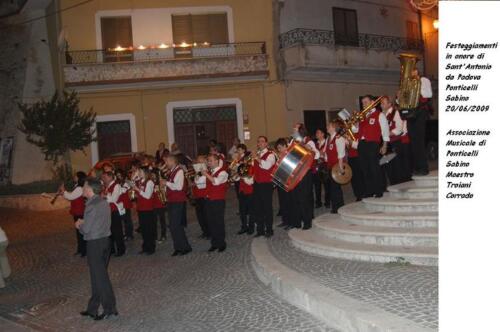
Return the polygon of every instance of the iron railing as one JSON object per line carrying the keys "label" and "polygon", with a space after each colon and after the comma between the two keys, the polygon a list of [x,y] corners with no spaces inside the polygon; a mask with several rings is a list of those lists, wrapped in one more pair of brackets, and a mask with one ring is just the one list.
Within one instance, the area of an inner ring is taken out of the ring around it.
{"label": "iron railing", "polygon": [[198,46],[171,47],[138,49],[139,48],[125,48],[121,50],[115,50],[111,49],[105,50],[89,50],[67,51],[65,55],[66,59],[66,64],[91,64],[108,63],[127,62],[188,59],[227,57],[238,56],[261,55],[266,54],[266,46],[265,42],[248,42],[244,43],[212,44],[206,46],[202,45]]}
{"label": "iron railing", "polygon": [[408,50],[423,51],[423,41],[419,39],[413,39],[400,37],[360,33],[354,36],[337,35],[333,30],[322,30],[298,28],[281,34],[279,38],[281,48],[285,48],[299,44],[310,45],[336,45],[360,47],[370,49],[383,49],[395,51],[402,50]]}

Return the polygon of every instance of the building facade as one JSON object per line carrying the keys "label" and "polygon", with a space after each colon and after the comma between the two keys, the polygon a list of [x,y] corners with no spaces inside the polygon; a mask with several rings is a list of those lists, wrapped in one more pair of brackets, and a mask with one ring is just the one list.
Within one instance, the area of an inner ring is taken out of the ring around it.
{"label": "building facade", "polygon": [[[268,0],[231,0],[214,2],[210,0],[171,1],[149,0],[138,1],[124,0],[91,1],[75,10],[62,11],[61,16],[61,32],[67,44],[62,71],[63,87],[78,91],[82,109],[92,108],[97,114],[97,141],[91,144],[85,154],[75,153],[71,155],[73,166],[78,169],[86,169],[100,159],[116,153],[142,151],[153,154],[160,142],[171,144],[176,142],[190,157],[206,151],[209,139],[215,139],[229,147],[236,136],[253,148],[257,135],[267,135],[271,140],[283,135],[286,131],[283,85],[277,80],[277,68],[274,60],[279,31],[275,26],[276,2]],[[61,0],[60,7],[65,8],[75,4],[76,0]]]}
{"label": "building facade", "polygon": [[[349,0],[283,0],[280,9],[280,76],[284,81],[286,98],[287,116],[289,123],[304,122],[310,131],[325,127],[327,121],[335,118],[337,112],[343,108],[351,110],[360,108],[360,96],[368,94],[395,96],[399,85],[400,71],[400,63],[397,56],[401,53],[415,53],[421,59],[418,65],[421,72],[432,79],[437,79],[437,31],[433,26],[433,22],[437,17],[437,12],[425,13],[418,13],[406,1],[392,0],[371,0],[367,1]],[[434,81],[434,89],[437,95],[437,82]]]}

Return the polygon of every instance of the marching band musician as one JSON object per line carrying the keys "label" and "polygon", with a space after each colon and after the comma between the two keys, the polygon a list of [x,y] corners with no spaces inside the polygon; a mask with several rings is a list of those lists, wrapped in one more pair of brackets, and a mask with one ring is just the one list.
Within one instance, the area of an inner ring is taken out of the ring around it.
{"label": "marching band musician", "polygon": [[154,184],[150,177],[150,171],[146,168],[141,168],[137,170],[138,180],[134,185],[133,189],[136,191],[136,209],[138,214],[139,226],[143,240],[142,249],[138,254],[145,254],[150,255],[154,254],[156,247],[154,232],[156,225],[154,217],[152,196],[154,189]]}
{"label": "marching band musician", "polygon": [[104,185],[104,189],[102,193],[103,198],[105,198],[110,206],[111,214],[111,253],[114,253],[117,258],[124,255],[126,250],[123,235],[122,215],[124,215],[125,211],[123,205],[120,201],[120,197],[122,193],[121,187],[115,179],[114,173],[108,171],[101,174],[101,179]]}
{"label": "marching band musician", "polygon": [[[71,192],[66,191],[64,184],[59,188],[59,192],[62,192],[63,197],[70,202],[70,213],[73,217],[75,223],[78,220],[83,218],[85,207],[85,200],[83,196],[83,186],[87,177],[84,172],[79,171],[74,175],[75,186]],[[82,234],[76,228],[77,246],[77,250],[75,256],[79,254],[82,258],[86,256],[86,242],[84,239]]]}
{"label": "marching band musician", "polygon": [[259,136],[257,140],[257,152],[253,154],[254,162],[254,204],[255,218],[257,226],[257,230],[256,237],[262,236],[271,237],[273,234],[273,207],[272,203],[273,195],[272,170],[276,162],[276,158],[273,152],[268,149],[268,139],[264,136]]}
{"label": "marching band musician", "polygon": [[167,165],[170,171],[169,175],[166,181],[168,208],[168,213],[170,228],[174,249],[172,256],[183,255],[187,254],[192,251],[191,247],[186,236],[184,226],[184,214],[187,197],[187,184],[185,178],[184,171],[180,165],[176,155],[170,155],[167,159]]}
{"label": "marching band musician", "polygon": [[[201,174],[196,174],[193,181],[192,186],[192,194],[194,199],[196,216],[202,232],[199,238],[205,239],[209,239],[210,237],[209,229],[205,209],[207,193],[206,177]],[[206,164],[207,160],[206,155],[198,155],[196,162],[199,164]]]}
{"label": "marching band musician", "polygon": [[384,96],[381,101],[380,105],[388,121],[390,133],[390,143],[392,150],[397,154],[389,164],[388,171],[389,182],[393,185],[403,182],[408,181],[411,176],[409,165],[409,156],[407,148],[409,144],[403,144],[403,140],[409,141],[408,136],[405,129],[406,121],[401,118],[399,110],[394,107],[389,97],[388,96]]}
{"label": "marching band musician", "polygon": [[133,225],[131,213],[132,206],[132,202],[129,197],[128,192],[132,187],[127,183],[125,175],[123,169],[116,169],[116,180],[120,186],[121,190],[121,193],[119,198],[119,202],[121,202],[126,213],[122,216],[125,236],[124,239],[127,240],[133,239]]}
{"label": "marching band musician", "polygon": [[[155,189],[154,189],[152,198],[153,200],[153,212],[156,226],[154,230],[154,237],[159,243],[163,243],[166,239],[166,219],[165,215],[166,209],[164,202],[160,199],[159,192],[161,190],[160,185],[159,170],[155,168],[155,172],[152,173],[152,179],[155,184]],[[160,235],[158,238],[158,229],[157,231],[158,223],[160,226]]]}
{"label": "marching band musician", "polygon": [[[387,151],[387,144],[390,140],[389,135],[389,128],[387,120],[384,114],[374,107],[368,113],[364,119],[359,124],[359,139],[357,146],[360,162],[365,184],[365,190],[364,197],[382,197],[384,190],[384,182],[383,173],[379,163],[379,154],[385,155]],[[371,95],[367,95],[362,98],[363,109],[367,107],[375,100]],[[380,147],[381,141],[382,137],[382,146]]]}
{"label": "marching band musician", "polygon": [[[298,223],[298,214],[296,210],[297,208],[293,201],[292,192],[288,192],[282,187],[278,186],[278,198],[280,207],[282,223],[277,227],[284,227],[285,231],[295,227]],[[278,157],[281,159],[286,155],[288,146],[286,139],[280,137],[275,144],[275,148],[278,153]]]}
{"label": "marching band musician", "polygon": [[[293,191],[295,198],[294,200],[298,207],[299,213],[299,220],[295,227],[300,228],[302,225],[302,229],[306,230],[312,228],[312,220],[314,216],[314,204],[313,189],[312,174],[311,170],[308,170],[304,177]],[[321,153],[318,151],[314,142],[307,134],[307,130],[303,124],[297,123],[293,129],[294,131],[292,136],[295,140],[304,144],[314,153],[314,163],[317,163]]]}
{"label": "marching band musician", "polygon": [[429,79],[420,75],[419,71],[416,67],[412,73],[412,78],[420,80],[421,86],[419,102],[415,113],[415,117],[408,119],[408,127],[413,163],[413,170],[415,175],[427,175],[429,171],[425,142],[426,130],[426,123],[432,110],[431,103],[431,99],[433,95],[432,90],[431,83]]}
{"label": "marching band musician", "polygon": [[[241,223],[241,228],[237,234],[240,235],[246,233],[249,235],[253,234],[255,229],[255,224],[253,206],[252,202],[254,189],[253,186],[254,182],[253,175],[253,165],[249,166],[248,174],[244,175],[238,174],[237,182],[239,183],[238,188],[238,193],[239,211]],[[239,144],[237,148],[237,152],[241,160],[248,158],[250,154],[247,150],[247,146],[244,144]]]}
{"label": "marching band musician", "polygon": [[356,143],[359,139],[359,130],[357,126],[352,129],[355,138],[355,142],[347,141],[348,155],[348,163],[351,168],[352,172],[351,185],[356,201],[361,201],[364,196],[365,189],[363,172],[362,171],[359,159],[359,156]]}
{"label": "marching band musician", "polygon": [[[346,145],[347,144],[345,138],[337,133],[340,128],[338,123],[334,121],[330,121],[327,126],[327,130],[329,135],[327,142],[325,155],[328,168],[330,174],[332,168],[338,163],[342,171],[344,168],[344,164]],[[329,181],[331,205],[331,213],[338,213],[338,209],[344,205],[343,193],[340,184],[333,180],[334,179],[329,175]]]}
{"label": "marching band musician", "polygon": [[224,211],[225,213],[225,198],[228,185],[228,174],[224,168],[220,166],[220,160],[218,155],[214,154],[210,154],[207,161],[210,171],[203,171],[202,173],[206,178],[207,191],[206,212],[211,239],[211,248],[207,251],[212,252],[218,249],[218,252],[222,252],[226,249],[225,234]]}
{"label": "marching band musician", "polygon": [[317,161],[314,165],[313,172],[313,183],[315,194],[315,200],[316,202],[315,207],[318,208],[322,207],[322,187],[324,187],[325,196],[324,201],[325,207],[330,208],[330,193],[329,182],[325,182],[322,178],[321,172],[325,162],[325,154],[327,139],[325,136],[325,133],[323,129],[317,129],[315,134],[316,138],[316,149],[320,152],[320,156]]}

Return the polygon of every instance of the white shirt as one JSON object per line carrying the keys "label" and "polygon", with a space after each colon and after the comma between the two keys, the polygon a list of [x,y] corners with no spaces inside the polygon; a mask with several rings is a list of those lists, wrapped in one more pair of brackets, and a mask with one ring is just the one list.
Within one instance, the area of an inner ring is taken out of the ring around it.
{"label": "white shirt", "polygon": [[242,180],[243,180],[245,184],[250,185],[251,185],[255,182],[254,181],[253,177],[243,177]]}
{"label": "white shirt", "polygon": [[204,176],[196,176],[194,181],[197,188],[200,189],[205,189],[206,187],[206,177]]}
{"label": "white shirt", "polygon": [[140,190],[139,189],[139,193],[142,197],[146,199],[150,199],[153,193],[154,189],[154,185],[153,181],[149,180],[146,183],[146,185],[144,191]]}
{"label": "white shirt", "polygon": [[[404,125],[403,121],[400,116],[400,113],[398,112],[397,111],[394,115],[393,120],[395,124],[395,128],[390,132],[391,136],[397,136],[401,135],[404,131]],[[386,112],[386,117],[392,113],[394,111],[392,107]]]}
{"label": "white shirt", "polygon": [[320,153],[315,144],[313,140],[309,140],[309,142],[305,144],[309,147],[312,152],[314,152],[314,158],[315,160],[319,159],[320,155]]}
{"label": "white shirt", "polygon": [[184,183],[184,172],[182,168],[179,167],[181,166],[177,166],[171,171],[174,172],[178,169],[179,169],[175,175],[173,181],[174,182],[167,181],[166,184],[168,188],[172,190],[179,191],[183,189]]}
{"label": "white shirt", "polygon": [[72,192],[64,191],[63,196],[65,199],[71,201],[77,199],[83,195],[83,188],[80,186],[78,186],[74,188]]}
{"label": "white shirt", "polygon": [[[109,193],[109,191],[106,196],[106,199],[108,203],[112,203],[116,205],[122,192],[121,187],[119,184],[116,184],[113,189],[113,192]],[[114,180],[106,187],[109,188],[116,182]]]}
{"label": "white shirt", "polygon": [[[212,181],[213,185],[217,186],[227,182],[228,178],[228,173],[225,171],[221,171],[217,176],[213,176],[213,180]],[[221,168],[222,167],[216,167],[211,173],[212,175],[218,172]]]}
{"label": "white shirt", "polygon": [[424,77],[422,77],[420,78],[421,84],[421,96],[425,98],[432,98],[433,92],[432,94],[432,89],[431,82],[428,78]]}
{"label": "white shirt", "polygon": [[[261,159],[259,163],[259,166],[263,169],[267,170],[271,169],[276,162],[276,159],[274,154],[272,153],[270,153],[267,157],[266,159]],[[259,157],[261,157],[267,153],[268,152],[268,148],[265,148],[259,152]]]}

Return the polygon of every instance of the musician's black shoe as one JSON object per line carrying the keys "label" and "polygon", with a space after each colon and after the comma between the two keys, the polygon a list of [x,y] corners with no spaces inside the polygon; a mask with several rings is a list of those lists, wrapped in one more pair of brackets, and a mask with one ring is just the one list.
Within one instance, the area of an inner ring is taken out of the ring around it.
{"label": "musician's black shoe", "polygon": [[315,208],[321,208],[323,205],[321,202],[320,203],[316,203]]}
{"label": "musician's black shoe", "polygon": [[287,225],[288,224],[281,222],[283,223],[281,223],[276,227],[286,227]]}
{"label": "musician's black shoe", "polygon": [[93,314],[89,312],[86,310],[81,312],[80,311],[80,315],[85,317],[89,317],[95,319],[97,319],[95,318],[100,315],[96,314]]}
{"label": "musician's black shoe", "polygon": [[311,225],[305,225],[301,228],[304,230],[306,230],[311,229]]}
{"label": "musician's black shoe", "polygon": [[226,250],[226,246],[222,246],[224,247],[218,248],[218,252],[222,252]]}
{"label": "musician's black shoe", "polygon": [[289,225],[288,224],[285,228],[284,226],[284,230],[287,231],[294,228],[293,226]]}
{"label": "musician's black shoe", "polygon": [[338,210],[334,209],[333,209],[329,212],[332,214],[337,214],[338,212]]}
{"label": "musician's black shoe", "polygon": [[217,248],[213,246],[209,248],[211,249],[208,250],[208,252],[213,252],[213,251],[217,250]]}
{"label": "musician's black shoe", "polygon": [[381,198],[383,195],[383,193],[378,193],[373,196],[376,198]]}
{"label": "musician's black shoe", "polygon": [[324,204],[325,208],[330,208],[331,204],[330,206],[330,203],[326,203]]}
{"label": "musician's black shoe", "polygon": [[248,229],[247,232],[248,235],[252,235],[254,233],[254,229]]}
{"label": "musician's black shoe", "polygon": [[181,252],[182,251],[176,250],[170,255],[173,256],[177,256],[181,254]]}
{"label": "musician's black shoe", "polygon": [[94,316],[94,320],[105,320],[110,318],[114,316],[118,316],[118,312],[115,312],[111,313],[104,313],[95,317]]}
{"label": "musician's black shoe", "polygon": [[146,252],[142,250],[138,252],[138,255],[146,254],[144,253]]}
{"label": "musician's black shoe", "polygon": [[125,251],[117,253],[113,256],[117,257],[120,257],[124,255],[125,253]]}
{"label": "musician's black shoe", "polygon": [[272,231],[268,231],[270,232],[266,232],[265,237],[268,238],[272,237],[274,234],[274,232]]}
{"label": "musician's black shoe", "polygon": [[258,233],[253,237],[257,238],[265,235],[261,233]]}
{"label": "musician's black shoe", "polygon": [[247,233],[247,229],[242,229],[236,233],[238,234],[236,235],[239,235]]}
{"label": "musician's black shoe", "polygon": [[189,248],[189,249],[181,251],[180,253],[181,257],[183,255],[189,254],[192,250],[192,248]]}

